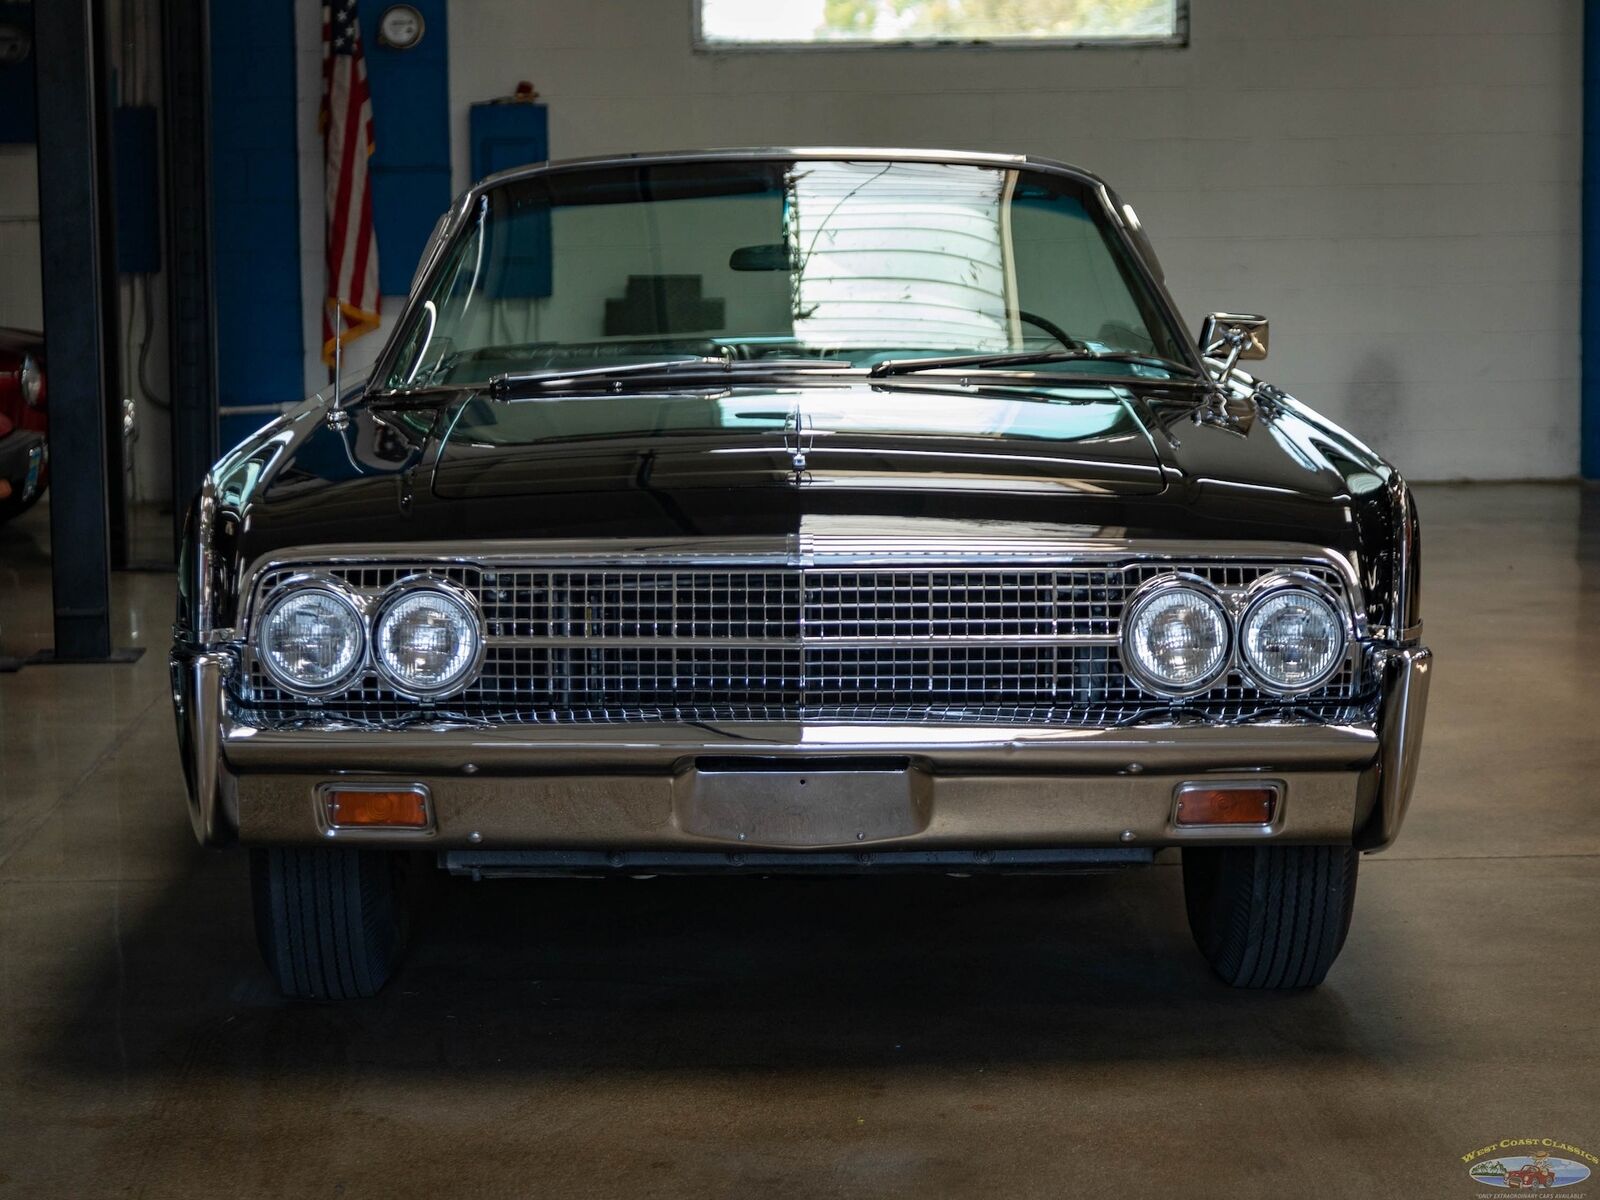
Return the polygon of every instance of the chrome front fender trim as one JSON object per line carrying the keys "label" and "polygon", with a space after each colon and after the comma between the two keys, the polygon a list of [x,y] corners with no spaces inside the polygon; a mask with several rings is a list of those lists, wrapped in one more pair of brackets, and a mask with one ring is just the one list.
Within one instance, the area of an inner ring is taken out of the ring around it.
{"label": "chrome front fender trim", "polygon": [[[193,560],[191,583],[193,594],[178,635],[203,643],[221,644],[235,639],[232,627],[218,627],[219,609],[223,597],[214,543],[218,516],[225,507],[239,513],[247,504],[251,495],[309,434],[328,403],[320,392],[266,424],[222,457],[203,478],[199,494],[192,545]],[[260,469],[250,474],[240,469],[255,459]],[[239,476],[246,475],[248,481],[240,486]],[[235,592],[236,599],[247,593]]]}
{"label": "chrome front fender trim", "polygon": [[203,845],[220,845],[233,840],[238,827],[236,780],[223,755],[222,700],[224,679],[236,664],[232,652],[209,650],[177,650],[170,663],[180,752],[185,770],[189,817],[196,839]]}
{"label": "chrome front fender trim", "polygon": [[1384,691],[1377,724],[1380,745],[1377,800],[1366,828],[1358,833],[1357,846],[1365,850],[1381,850],[1391,845],[1399,834],[1416,783],[1432,670],[1432,651],[1424,646],[1387,652],[1380,661]]}

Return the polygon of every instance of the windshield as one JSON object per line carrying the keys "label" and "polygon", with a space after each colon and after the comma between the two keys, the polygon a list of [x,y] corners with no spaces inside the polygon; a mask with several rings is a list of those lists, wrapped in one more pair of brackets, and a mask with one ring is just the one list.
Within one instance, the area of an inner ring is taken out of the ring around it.
{"label": "windshield", "polygon": [[1073,350],[1085,357],[1028,367],[1057,373],[1162,377],[1169,372],[1157,363],[1094,361],[1093,354],[1135,354],[1186,361],[1173,332],[1090,186],[1072,178],[1020,169],[939,163],[794,159],[652,163],[554,172],[509,182],[488,191],[455,239],[403,333],[382,387],[393,388],[481,384],[506,373],[602,367],[706,356],[741,361],[811,359],[844,369],[925,356]]}

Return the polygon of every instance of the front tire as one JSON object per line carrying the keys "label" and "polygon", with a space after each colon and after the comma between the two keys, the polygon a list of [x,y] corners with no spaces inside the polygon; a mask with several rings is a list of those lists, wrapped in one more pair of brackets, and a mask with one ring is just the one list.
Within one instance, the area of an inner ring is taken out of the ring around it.
{"label": "front tire", "polygon": [[268,967],[286,997],[310,1000],[340,1000],[373,996],[382,988],[402,955],[407,929],[402,855],[341,847],[255,849],[250,857],[258,945]]}
{"label": "front tire", "polygon": [[1184,887],[1190,927],[1198,947],[1219,976],[1231,986],[1268,989],[1306,988],[1321,984],[1344,944],[1352,915],[1360,855],[1353,847],[1261,845],[1238,847],[1186,847],[1182,854]]}

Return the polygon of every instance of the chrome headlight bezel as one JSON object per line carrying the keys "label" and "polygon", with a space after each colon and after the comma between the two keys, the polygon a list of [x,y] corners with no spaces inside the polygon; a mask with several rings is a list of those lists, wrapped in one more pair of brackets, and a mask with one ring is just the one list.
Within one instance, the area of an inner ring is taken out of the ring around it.
{"label": "chrome headlight bezel", "polygon": [[[1253,687],[1273,697],[1288,697],[1302,695],[1320,688],[1336,675],[1347,659],[1351,642],[1350,614],[1338,596],[1313,576],[1290,572],[1276,572],[1261,577],[1251,587],[1246,605],[1239,615],[1236,634],[1236,655],[1241,672]],[[1280,596],[1293,593],[1304,594],[1326,606],[1331,613],[1339,641],[1324,670],[1309,680],[1293,686],[1287,686],[1274,682],[1251,660],[1248,649],[1248,634],[1251,622],[1259,613],[1265,603]]]}
{"label": "chrome headlight bezel", "polygon": [[[1135,591],[1123,608],[1118,650],[1124,672],[1141,690],[1164,699],[1181,699],[1196,696],[1213,688],[1229,671],[1234,659],[1237,634],[1227,606],[1220,591],[1208,580],[1190,573],[1171,573],[1151,579]],[[1175,685],[1154,676],[1145,669],[1131,649],[1130,641],[1137,626],[1137,618],[1151,602],[1174,591],[1184,591],[1196,594],[1216,612],[1224,637],[1223,649],[1214,668],[1204,676],[1186,685]]]}
{"label": "chrome headlight bezel", "polygon": [[[370,638],[364,607],[359,596],[341,580],[334,576],[317,573],[305,573],[292,576],[275,587],[263,600],[254,618],[251,633],[251,653],[269,680],[281,690],[309,699],[329,697],[346,691],[364,676],[367,666]],[[310,684],[284,672],[262,643],[273,615],[283,603],[311,594],[320,594],[330,597],[347,609],[350,615],[357,642],[350,664],[340,675],[321,685]]]}
{"label": "chrome headlight bezel", "polygon": [[[405,577],[384,590],[373,609],[370,636],[370,655],[373,668],[385,686],[403,698],[420,701],[436,701],[453,697],[471,687],[480,676],[487,649],[485,628],[480,605],[476,597],[460,586],[436,575],[423,573]],[[399,603],[423,593],[430,593],[459,608],[465,617],[474,639],[473,651],[465,667],[458,676],[441,686],[427,689],[418,688],[413,682],[399,678],[389,669],[380,652],[384,624]]]}

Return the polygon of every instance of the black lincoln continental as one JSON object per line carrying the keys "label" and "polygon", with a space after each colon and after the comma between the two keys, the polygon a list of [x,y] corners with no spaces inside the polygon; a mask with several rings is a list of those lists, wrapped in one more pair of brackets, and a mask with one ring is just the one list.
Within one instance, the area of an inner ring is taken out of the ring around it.
{"label": "black lincoln continental", "polygon": [[1266,354],[1263,318],[1213,313],[1190,339],[1134,211],[1093,174],[1039,158],[960,153],[824,149],[660,154],[544,164],[499,174],[470,189],[441,220],[393,332],[372,368],[277,418],[214,466],[189,514],[171,672],[193,824],[202,843],[250,846],[259,942],[282,990],[306,999],[372,995],[403,951],[407,862],[473,876],[1100,871],[1180,850],[1189,922],[1201,953],[1229,984],[1288,989],[1321,983],[1347,935],[1361,854],[1393,842],[1412,793],[1431,666],[1421,635],[1415,505],[1396,469],[1328,420],[1238,365]]}

